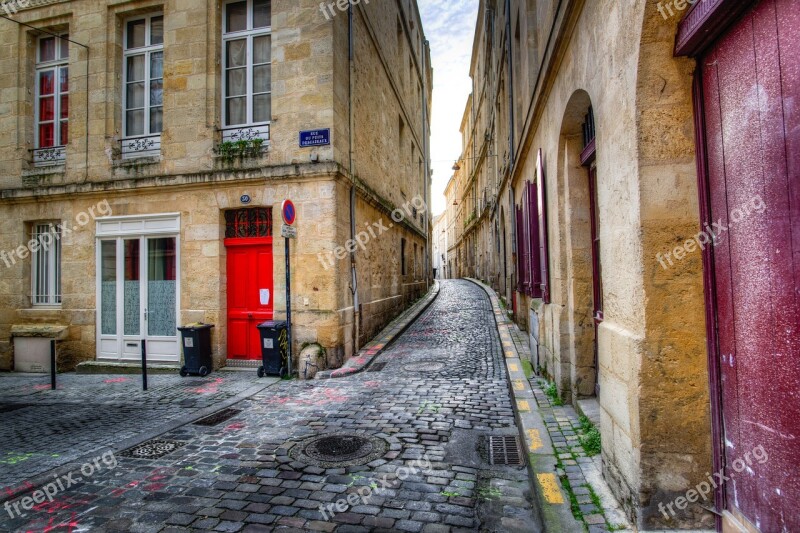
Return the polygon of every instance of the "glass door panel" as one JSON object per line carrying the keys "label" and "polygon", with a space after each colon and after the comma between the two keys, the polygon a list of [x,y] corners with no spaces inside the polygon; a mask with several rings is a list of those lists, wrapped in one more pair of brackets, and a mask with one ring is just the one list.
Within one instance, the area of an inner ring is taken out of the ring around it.
{"label": "glass door panel", "polygon": [[140,274],[140,239],[127,239],[123,241],[124,255],[124,261],[123,265],[124,275],[124,308],[123,312],[124,320],[124,336],[140,336],[141,332],[140,319],[141,321]]}
{"label": "glass door panel", "polygon": [[176,238],[156,238],[147,240],[148,252],[147,307],[146,311],[148,336],[175,337],[177,333],[176,328],[176,296],[177,292],[176,281]]}
{"label": "glass door panel", "polygon": [[101,335],[116,335],[117,331],[117,266],[116,241],[102,241],[100,259],[101,293],[100,297],[101,303]]}

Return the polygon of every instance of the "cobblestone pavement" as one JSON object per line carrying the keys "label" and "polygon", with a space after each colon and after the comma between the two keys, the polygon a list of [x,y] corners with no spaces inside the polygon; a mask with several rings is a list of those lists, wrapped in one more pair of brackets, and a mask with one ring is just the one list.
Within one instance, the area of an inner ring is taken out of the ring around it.
{"label": "cobblestone pavement", "polygon": [[250,373],[236,372],[218,372],[206,378],[182,377],[176,375],[150,375],[148,381],[148,391],[142,391],[140,376],[111,376],[67,374],[59,375],[57,390],[51,390],[49,375],[23,374],[0,374],[0,490],[0,499],[36,475],[75,460],[89,453],[135,436],[171,421],[185,419],[195,413],[240,395],[252,394],[271,383],[257,378],[255,371]]}
{"label": "cobblestone pavement", "polygon": [[[215,426],[186,425],[160,436],[180,447],[155,460],[117,456],[117,468],[103,470],[56,495],[54,501],[39,504],[25,517],[0,521],[1,531],[231,531],[407,531],[411,532],[484,531],[541,531],[537,512],[531,507],[527,469],[521,466],[490,466],[487,455],[487,435],[517,435],[496,328],[489,301],[482,289],[466,281],[445,281],[436,302],[365,372],[344,378],[306,382],[281,382],[234,406],[241,412]],[[315,443],[308,442],[313,437],[325,437]],[[344,437],[334,443],[328,436]]]}

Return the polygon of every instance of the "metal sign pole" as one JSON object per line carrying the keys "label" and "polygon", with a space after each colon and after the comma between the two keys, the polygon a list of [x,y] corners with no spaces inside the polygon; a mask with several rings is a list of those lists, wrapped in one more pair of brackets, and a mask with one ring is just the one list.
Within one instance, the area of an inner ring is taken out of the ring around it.
{"label": "metal sign pole", "polygon": [[147,378],[146,343],[144,339],[141,342],[141,352],[142,372],[142,376],[143,390],[147,391],[148,387]]}
{"label": "metal sign pole", "polygon": [[56,390],[57,386],[56,381],[56,341],[51,339],[50,346],[50,350],[51,372],[51,390]]}
{"label": "metal sign pole", "polygon": [[290,239],[285,237],[285,246],[286,278],[286,295],[287,317],[288,357],[288,375],[291,379],[292,373],[292,337],[291,314],[291,296],[290,273]]}

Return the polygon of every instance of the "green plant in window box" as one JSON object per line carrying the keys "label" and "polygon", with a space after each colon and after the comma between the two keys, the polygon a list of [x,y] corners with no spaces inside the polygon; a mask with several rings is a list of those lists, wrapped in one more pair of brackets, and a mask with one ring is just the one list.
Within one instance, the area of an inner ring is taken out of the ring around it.
{"label": "green plant in window box", "polygon": [[235,146],[236,150],[238,156],[242,158],[246,157],[248,150],[248,146],[249,144],[247,140],[240,140],[235,142]]}
{"label": "green plant in window box", "polygon": [[253,156],[256,157],[260,156],[262,152],[264,141],[264,139],[258,138],[252,140]]}
{"label": "green plant in window box", "polygon": [[229,141],[225,141],[220,144],[218,148],[218,152],[223,160],[227,163],[231,163],[234,157],[235,147],[234,143]]}

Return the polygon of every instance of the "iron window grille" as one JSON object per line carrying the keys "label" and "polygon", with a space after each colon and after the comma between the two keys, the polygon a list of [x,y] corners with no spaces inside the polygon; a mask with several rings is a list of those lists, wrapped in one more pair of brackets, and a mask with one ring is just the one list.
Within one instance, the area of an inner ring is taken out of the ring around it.
{"label": "iron window grille", "polygon": [[249,208],[229,211],[225,212],[226,228],[225,238],[253,238],[270,237],[273,235],[272,230],[272,208]]}
{"label": "iron window grille", "polygon": [[37,223],[32,227],[31,239],[39,244],[31,249],[32,305],[37,306],[47,306],[58,305],[62,304],[61,289],[61,230],[52,223]]}

